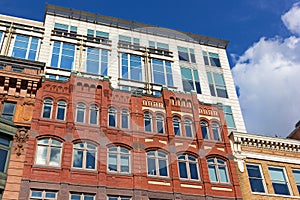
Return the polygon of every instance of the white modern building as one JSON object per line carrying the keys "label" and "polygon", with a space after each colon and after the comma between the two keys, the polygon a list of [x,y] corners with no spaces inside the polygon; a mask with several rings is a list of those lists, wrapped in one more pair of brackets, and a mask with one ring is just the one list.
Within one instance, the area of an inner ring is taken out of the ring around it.
{"label": "white modern building", "polygon": [[67,80],[72,73],[86,77],[101,79],[109,78],[113,88],[124,90],[134,93],[145,93],[151,95],[160,95],[161,87],[167,87],[171,90],[189,93],[197,92],[199,101],[209,104],[220,104],[223,108],[229,129],[241,132],[246,132],[244,123],[226,52],[228,41],[194,34],[186,33],[164,28],[124,20],[56,6],[47,5],[44,22],[35,21],[8,16],[0,15],[0,39],[1,55],[38,61],[46,63],[45,77],[62,81]]}

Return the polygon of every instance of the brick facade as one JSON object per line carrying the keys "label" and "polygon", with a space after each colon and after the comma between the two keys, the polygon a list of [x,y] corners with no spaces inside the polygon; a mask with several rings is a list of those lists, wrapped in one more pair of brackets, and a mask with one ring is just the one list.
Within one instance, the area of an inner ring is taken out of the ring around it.
{"label": "brick facade", "polygon": [[[31,189],[50,190],[57,191],[58,199],[67,199],[72,192],[85,192],[95,195],[97,200],[105,200],[108,195],[118,195],[132,197],[132,199],[235,199],[241,198],[238,180],[229,142],[223,111],[216,106],[200,104],[195,94],[184,94],[172,92],[164,88],[161,97],[157,97],[114,90],[110,86],[109,82],[71,76],[70,81],[64,82],[46,80],[37,94],[37,98],[32,121],[32,128],[27,151],[22,182],[22,187],[19,199],[29,199]],[[37,141],[42,138],[55,138],[63,143],[61,162],[58,167],[53,167],[36,164]],[[97,146],[96,170],[83,170],[72,167],[73,151],[74,144],[79,141],[87,141]],[[108,150],[109,146],[122,146],[130,151],[130,172],[123,174],[108,171]],[[159,149],[168,155],[168,177],[155,177],[147,175],[146,152],[150,150],[157,150]],[[199,172],[200,180],[184,180],[179,178],[177,155],[186,154],[196,157]],[[227,166],[229,179],[227,184],[214,183],[210,181],[206,159],[215,157],[224,160]],[[200,125],[200,119],[205,119],[210,123],[216,120],[220,125],[220,130],[222,141],[203,140]],[[117,111],[116,115],[120,117],[122,109],[127,109],[130,114],[130,125],[128,129],[121,128],[121,119],[117,118],[115,127],[108,127],[108,110],[112,105]],[[172,117],[178,116],[181,120],[182,133],[184,133],[184,117],[191,118],[194,137],[174,136]],[[93,103],[99,106],[98,125],[92,125],[88,123],[89,119],[88,109]],[[65,121],[55,119],[57,108],[57,103],[60,99],[67,102]],[[51,98],[53,102],[52,114],[51,119],[42,118],[44,98]],[[76,107],[79,102],[86,104],[85,123],[76,123]],[[160,134],[156,132],[155,116],[159,113],[163,115],[165,124],[165,134]],[[144,112],[152,113],[152,132],[144,132]]]}

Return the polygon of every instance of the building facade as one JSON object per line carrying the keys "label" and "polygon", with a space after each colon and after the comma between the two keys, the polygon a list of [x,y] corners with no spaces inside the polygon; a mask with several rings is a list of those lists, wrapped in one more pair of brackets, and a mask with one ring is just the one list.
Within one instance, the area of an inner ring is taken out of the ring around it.
{"label": "building facade", "polygon": [[235,167],[231,151],[226,124],[222,108],[218,106],[200,104],[197,98],[197,94],[182,94],[163,89],[159,98],[152,95],[138,94],[134,95],[127,91],[113,90],[107,80],[101,81],[83,77],[77,74],[71,76],[69,81],[60,81],[46,80],[38,92],[26,157],[22,186],[19,199],[43,199],[47,195],[54,199],[128,200],[133,199],[139,200],[158,199],[182,199],[186,200],[205,199],[240,199],[241,195]]}
{"label": "building facade", "polygon": [[[95,14],[76,10],[47,5],[44,22],[38,22],[1,15],[0,34],[1,55],[35,60],[46,63],[46,77],[51,79],[62,80],[68,79],[72,71],[79,72],[86,77],[92,77],[100,79],[109,76],[113,88],[135,92],[140,91],[147,94],[160,95],[161,87],[167,87],[171,90],[189,93],[195,91],[200,101],[205,103],[214,104],[221,103],[226,117],[228,129],[245,132],[245,127],[226,52],[228,41],[199,35],[181,32],[173,30]],[[15,51],[21,48],[23,52]]]}
{"label": "building facade", "polygon": [[243,199],[275,200],[292,199],[299,199],[300,185],[300,143],[298,140],[278,138],[276,137],[269,137],[258,135],[234,132],[230,134],[230,141],[233,149],[233,153],[236,161],[237,171],[241,188]]}
{"label": "building facade", "polygon": [[0,108],[1,112],[0,119],[0,199],[18,199],[25,160],[25,156],[26,142],[28,138],[34,106],[36,93],[41,84],[41,77],[39,74],[43,73],[44,63],[29,61],[22,59],[18,59],[4,56],[0,56]]}

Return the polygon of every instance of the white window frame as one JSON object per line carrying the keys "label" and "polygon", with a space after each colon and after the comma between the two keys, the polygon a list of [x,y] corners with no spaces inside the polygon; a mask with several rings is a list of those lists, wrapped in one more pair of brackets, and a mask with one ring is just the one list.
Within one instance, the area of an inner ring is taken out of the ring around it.
{"label": "white window frame", "polygon": [[[145,112],[144,113],[144,119],[143,117],[144,121],[144,131],[149,133],[153,132],[153,117],[151,113],[147,111]],[[145,123],[146,119],[150,121],[150,131],[149,130],[146,130],[146,124]]]}
{"label": "white window frame", "polygon": [[[250,186],[251,192],[255,194],[267,194],[268,192],[266,185],[265,177],[264,176],[261,165],[260,164],[250,163],[246,163],[246,171],[247,169],[247,165],[257,166],[259,169],[260,173],[262,177],[261,179],[258,179],[262,181],[263,187],[265,192],[253,192],[251,188],[250,178],[249,174],[248,174],[248,178]],[[248,173],[248,171],[246,172]]]}
{"label": "white window frame", "polygon": [[[199,166],[198,159],[197,157],[187,154],[181,154],[177,156],[178,166],[178,170],[179,178],[182,180],[196,181],[200,180]],[[187,178],[181,178],[180,175],[180,169],[179,162],[181,162],[185,163],[187,172]],[[195,164],[196,164],[197,170],[198,179],[192,179],[191,176],[190,167],[190,163]],[[186,158],[183,160],[178,160],[179,156],[183,156]],[[189,160],[189,156],[190,156],[196,159],[196,161],[193,161]]]}
{"label": "white window frame", "polygon": [[[119,66],[120,70],[120,78],[123,79],[127,79],[134,82],[144,82],[145,80],[145,68],[142,56],[138,55],[136,55],[128,53],[120,53],[120,68]],[[141,77],[142,75],[141,80],[135,80],[132,78],[131,67],[130,62],[131,56],[136,56],[141,58],[141,72],[142,70]],[[127,56],[127,64],[128,76],[127,78],[123,78],[122,73],[122,54],[126,54]]]}
{"label": "white window frame", "polygon": [[[86,104],[82,102],[78,102],[76,105],[76,123],[85,123],[86,121]],[[77,117],[78,117],[78,113],[79,109],[83,110],[84,114],[83,112],[83,122],[78,122]],[[80,107],[79,104],[84,105],[84,110],[83,107]]]}
{"label": "white window frame", "polygon": [[[62,52],[63,48],[62,48],[64,43],[72,45],[74,45],[74,60],[72,66],[70,70],[74,70],[75,66],[76,58],[76,51],[77,45],[75,45],[75,44],[62,41],[52,41],[51,46],[52,46],[51,51],[51,53],[49,53],[49,57],[48,66],[52,67],[52,68],[65,70],[69,71],[69,69],[67,69],[61,68],[61,64]],[[58,60],[57,67],[53,66],[51,66],[52,56],[53,56],[54,42],[59,42],[60,44],[59,50],[59,54],[57,55],[59,55]]]}
{"label": "white window frame", "polygon": [[[162,151],[158,150],[155,150],[151,151],[147,151],[146,154],[146,158],[147,172],[147,176],[152,177],[168,178],[170,176],[169,171],[169,169],[168,154]],[[155,175],[148,174],[149,169],[148,168],[148,158],[154,158],[155,162],[155,167],[157,174]],[[164,160],[166,161],[167,175],[168,176],[163,176],[159,174],[159,160]],[[164,158],[158,156],[158,153],[162,153],[167,156]],[[154,156],[147,156],[148,152],[154,152]]]}
{"label": "white window frame", "polygon": [[[47,190],[31,189],[30,192],[30,200],[35,200],[33,199],[42,200],[57,200],[57,196],[58,192],[56,191]],[[32,197],[32,193],[34,192],[42,192],[42,196],[40,197]],[[55,198],[52,198],[46,197],[46,195],[48,192],[55,193]]]}
{"label": "white window frame", "polygon": [[[152,82],[156,84],[154,79],[154,75],[153,60],[159,60],[163,62],[164,78],[165,84],[161,84],[164,85],[173,87],[174,85],[173,71],[172,68],[172,62],[165,60],[153,58],[151,60],[151,68],[152,78]],[[171,71],[172,79],[172,85],[169,85],[168,83],[169,79],[168,81],[168,76],[166,76],[170,73],[167,72],[167,67],[166,62],[169,62],[171,65],[170,70],[171,68],[172,73]]]}
{"label": "white window frame", "polygon": [[[88,63],[88,48],[96,49],[99,51],[98,60],[97,58],[98,64],[97,69],[98,67],[98,73],[97,73],[94,74],[100,75],[106,76],[108,75],[109,63],[109,52],[108,50],[95,47],[87,47],[86,51],[85,68],[85,72],[88,73],[89,73],[93,74],[95,73],[89,72],[87,71]],[[101,73],[102,69],[102,53],[103,51],[107,51],[107,74],[103,74]]]}
{"label": "white window frame", "polygon": [[80,200],[84,200],[84,197],[87,196],[92,196],[93,198],[93,200],[95,200],[96,195],[94,194],[87,193],[83,193],[71,192],[69,196],[70,200],[71,200],[71,196],[73,195],[77,195],[80,196]]}
{"label": "white window frame", "polygon": [[[37,140],[36,148],[35,163],[37,165],[45,166],[56,167],[60,167],[62,162],[63,144],[64,143],[60,141],[52,138],[51,137],[49,138],[42,138]],[[60,156],[59,160],[58,165],[49,165],[50,161],[51,149],[53,148],[60,148]],[[38,156],[38,152],[39,146],[47,147],[47,152],[45,160],[46,160],[46,164],[37,163]],[[37,142],[47,139],[48,139],[48,144],[40,144]],[[51,144],[53,139],[54,140],[58,142],[60,142],[61,145],[60,146]]]}
{"label": "white window frame", "polygon": [[[131,172],[131,150],[123,146],[109,146],[107,149],[107,171],[110,173],[127,174],[130,174]],[[112,154],[117,155],[117,171],[110,170],[109,167],[109,155]],[[128,157],[128,172],[121,172],[121,155],[127,155]],[[121,152],[121,148],[128,150],[128,153]],[[110,148],[117,148],[117,151],[109,151]]]}
{"label": "white window frame", "polygon": [[[184,123],[185,137],[192,138],[194,138],[193,121],[189,118],[184,118]],[[191,130],[191,136],[187,136],[186,127],[186,125],[189,125]]]}
{"label": "white window frame", "polygon": [[[288,176],[287,175],[285,167],[282,167],[270,165],[268,166],[268,170],[270,177],[270,179],[274,192],[275,195],[292,196],[293,195],[293,191],[292,191]],[[269,168],[280,169],[282,169],[284,177],[285,177],[287,186],[290,194],[288,195],[280,194],[276,194],[273,186],[273,181],[271,177]]]}
{"label": "white window frame", "polygon": [[[210,182],[215,183],[226,184],[230,184],[230,178],[228,169],[227,162],[226,160],[215,157],[211,157],[213,158],[208,158],[207,160],[208,168],[209,170],[209,165],[213,165],[215,167],[216,171],[216,173],[217,181],[213,181],[210,179]],[[226,175],[228,180],[228,182],[221,182],[219,167],[220,166],[225,166]],[[208,159],[209,160],[212,159],[214,160],[214,163],[212,164],[208,163]],[[219,164],[217,160],[220,160],[224,162],[226,164]],[[209,176],[210,178],[210,173],[209,172]]]}
{"label": "white window frame", "polygon": [[[30,36],[28,35],[17,34],[15,35],[14,36],[12,44],[13,42],[13,44],[10,54],[11,57],[15,57],[11,54],[13,54],[13,51],[15,47],[15,44],[17,36],[22,36],[29,37],[28,43],[26,49],[26,53],[25,58],[22,59],[28,59],[29,51],[30,53],[30,48],[32,40],[32,38],[34,38],[38,39],[37,47],[36,52],[36,53],[35,57],[33,61],[37,61],[38,55],[39,57],[39,52],[40,52],[39,50],[41,42],[41,39],[37,37]],[[2,41],[0,39],[0,46]],[[3,36],[2,37],[4,40]]]}
{"label": "white window frame", "polygon": [[[66,120],[67,106],[67,102],[64,100],[60,100],[57,102],[56,115],[56,119],[58,120],[65,121]],[[64,115],[63,119],[58,119],[58,110],[60,106],[62,107],[64,107]],[[62,105],[63,104],[60,105],[60,102],[64,102],[66,104]]]}
{"label": "white window frame", "polygon": [[[50,98],[46,97],[46,99],[45,97],[43,103],[42,116],[40,116],[44,119],[52,119],[52,113],[53,115],[52,111],[53,112],[54,101]],[[50,115],[49,118],[44,118],[43,116],[44,112],[44,108],[45,104],[47,105],[51,105]],[[51,100],[51,104],[47,102],[44,102],[47,100]]]}
{"label": "white window frame", "polygon": [[132,200],[132,198],[131,197],[121,196],[112,195],[108,195],[107,198],[107,200],[110,200],[110,198],[117,198],[117,200],[125,200],[123,199],[128,200]]}
{"label": "white window frame", "polygon": [[[98,120],[99,122],[99,108],[97,104],[91,104],[89,108],[89,124],[94,125],[98,125],[99,124]],[[96,119],[96,123],[91,123],[91,117],[92,119],[91,115],[92,111],[96,112],[97,114]]]}
{"label": "white window frame", "polygon": [[[107,123],[108,121],[108,127],[118,127],[118,122],[117,118],[118,114],[117,109],[115,107],[111,106],[110,108],[109,106],[108,113],[108,118]],[[110,118],[110,114],[113,114],[114,115],[115,125],[116,126],[110,126],[110,120],[109,122]]]}
{"label": "white window frame", "polygon": [[[130,129],[130,114],[128,110],[129,109],[122,109],[121,111],[120,118],[121,128],[124,129]],[[126,115],[127,119],[128,125],[127,123],[128,128],[124,128],[123,125],[123,120],[122,119],[124,115],[125,117]]]}
{"label": "white window frame", "polygon": [[[81,141],[83,142],[74,143],[73,146],[72,163],[72,168],[75,169],[79,169],[92,171],[96,171],[97,169],[97,146],[93,144],[87,142]],[[95,164],[94,169],[87,168],[86,163],[87,156],[87,152],[94,152],[95,154]],[[82,167],[74,167],[74,164],[75,150],[79,150],[83,151],[82,162]],[[84,144],[84,147],[82,148],[75,147],[76,144]],[[96,149],[90,149],[86,146],[89,145],[96,147],[94,148]]]}
{"label": "white window frame", "polygon": [[[156,132],[160,134],[164,134],[165,132],[165,119],[163,115],[161,114],[156,114],[155,120],[156,126]],[[162,133],[160,133],[158,132],[158,128],[157,123],[160,122],[162,123]]]}
{"label": "white window frame", "polygon": [[[179,137],[183,135],[182,131],[182,127],[180,126],[182,126],[182,122],[180,118],[176,116],[172,117],[172,124],[173,128],[172,126],[174,132],[174,136]],[[180,134],[178,135],[177,136],[174,130],[174,122],[178,123],[179,125],[179,130]]]}

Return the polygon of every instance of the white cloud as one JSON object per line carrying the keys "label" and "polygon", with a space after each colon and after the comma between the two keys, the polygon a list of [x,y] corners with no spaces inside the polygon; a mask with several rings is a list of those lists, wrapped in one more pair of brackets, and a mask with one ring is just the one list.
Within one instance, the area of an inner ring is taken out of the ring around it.
{"label": "white cloud", "polygon": [[293,33],[299,34],[300,36],[300,3],[295,3],[292,8],[286,13],[281,17],[283,22],[284,22],[285,26]]}
{"label": "white cloud", "polygon": [[[248,133],[256,133],[274,136],[275,134],[285,138],[294,128],[295,123],[300,119],[300,37],[296,36],[292,36],[287,38],[276,37],[272,38],[261,38],[258,42],[254,44],[238,59],[236,64],[233,69],[233,73],[235,82],[240,88],[240,102],[247,128]],[[300,21],[296,22],[300,17],[300,7],[296,3],[289,11],[282,16],[284,23],[291,32],[300,34]]]}

